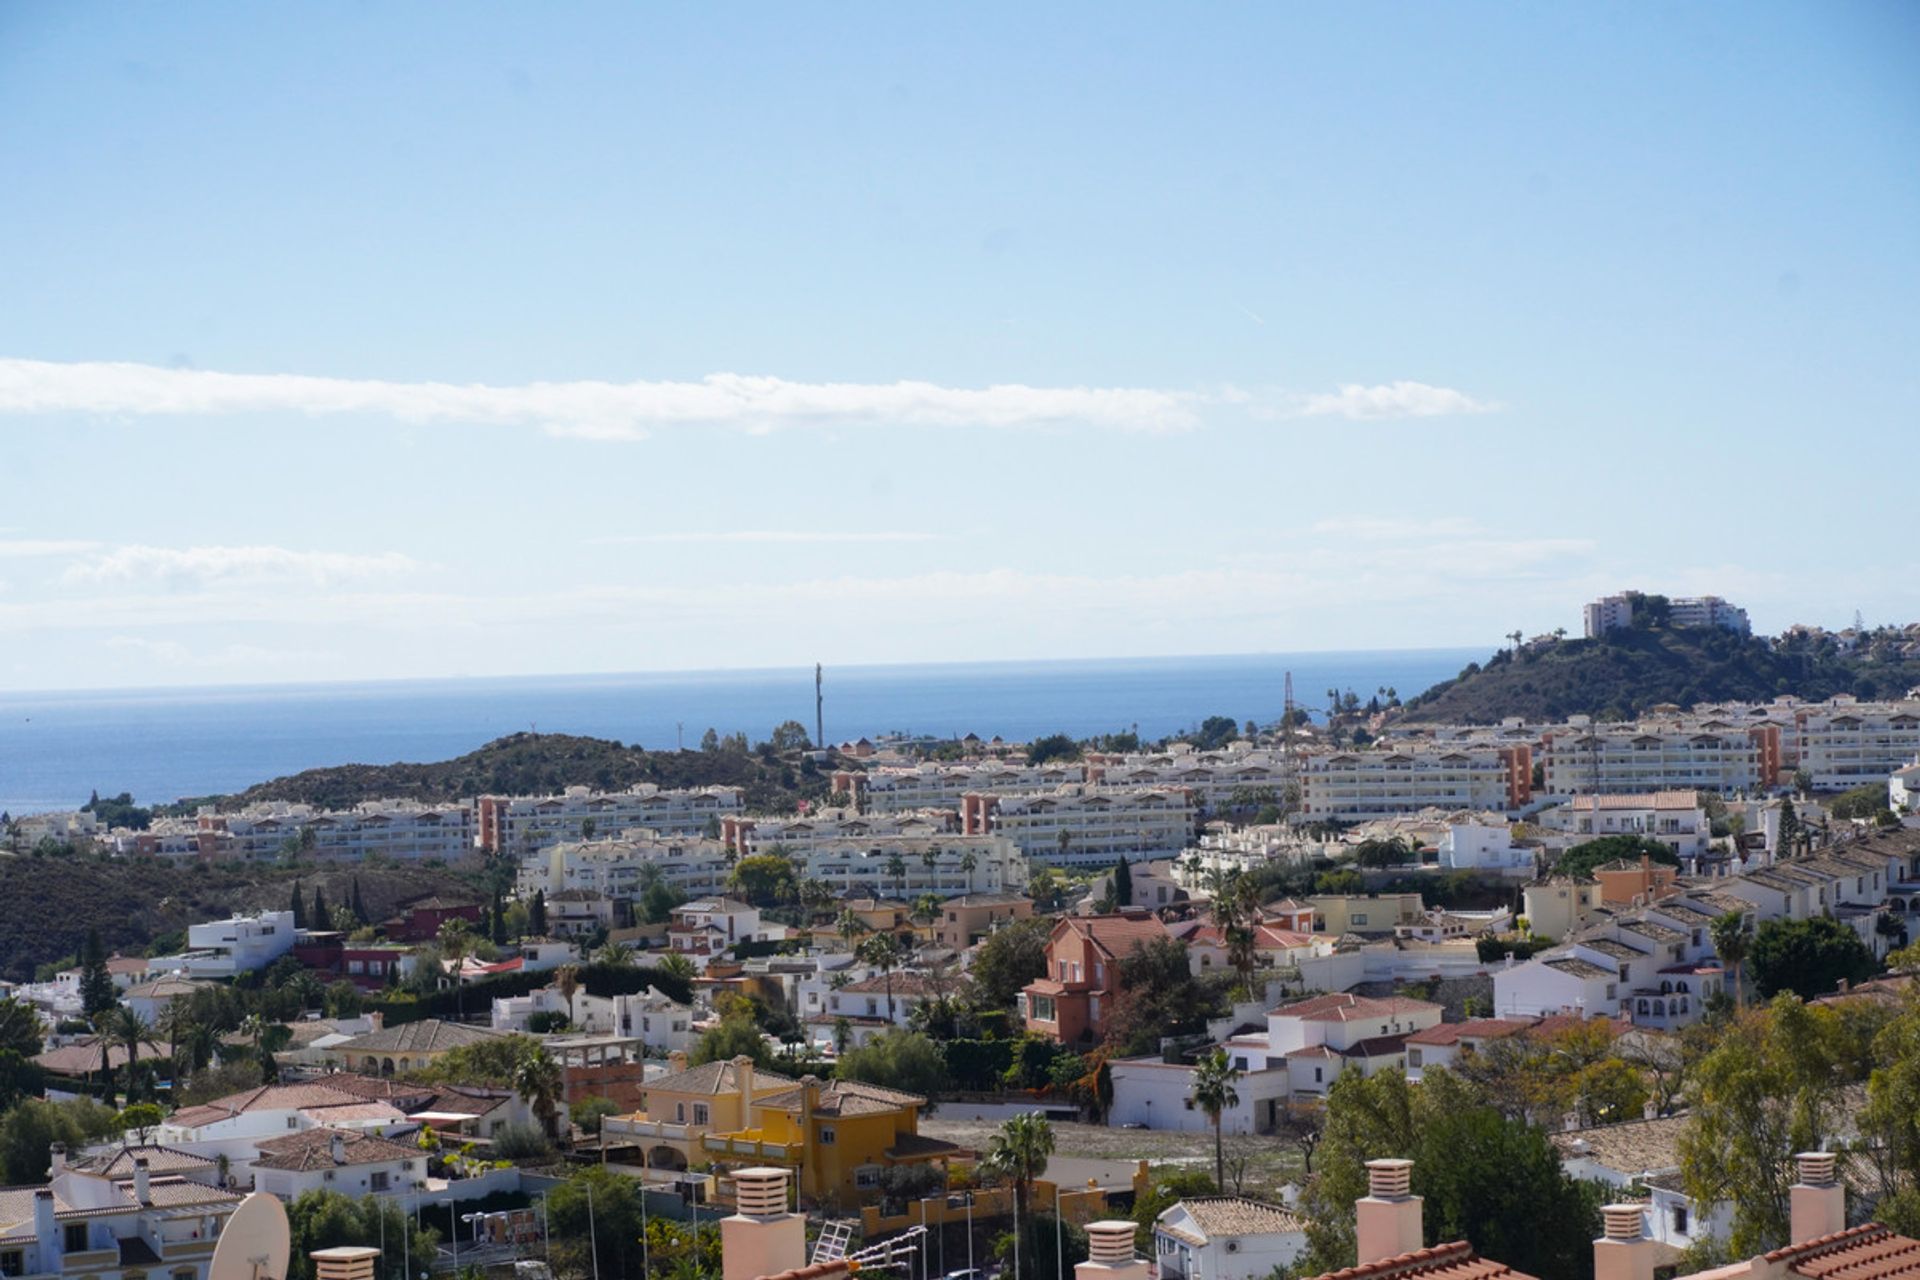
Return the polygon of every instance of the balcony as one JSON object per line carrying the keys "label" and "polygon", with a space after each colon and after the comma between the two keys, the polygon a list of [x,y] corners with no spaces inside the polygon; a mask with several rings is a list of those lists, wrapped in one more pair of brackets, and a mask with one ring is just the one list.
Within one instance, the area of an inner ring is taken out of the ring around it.
{"label": "balcony", "polygon": [[730,1134],[706,1134],[701,1141],[704,1149],[714,1155],[790,1164],[797,1164],[803,1160],[806,1146],[803,1142],[778,1141],[767,1139],[762,1130],[745,1130]]}
{"label": "balcony", "polygon": [[665,1141],[692,1142],[696,1136],[696,1127],[688,1124],[623,1117],[606,1117],[602,1127],[609,1133],[637,1138]]}

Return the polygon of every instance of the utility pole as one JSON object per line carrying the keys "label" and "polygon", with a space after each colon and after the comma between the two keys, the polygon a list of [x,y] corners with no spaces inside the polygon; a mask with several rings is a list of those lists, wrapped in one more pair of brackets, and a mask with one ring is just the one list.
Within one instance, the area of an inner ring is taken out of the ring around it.
{"label": "utility pole", "polygon": [[817,749],[824,749],[826,745],[824,730],[823,707],[823,668],[821,663],[816,662],[816,738],[815,745]]}

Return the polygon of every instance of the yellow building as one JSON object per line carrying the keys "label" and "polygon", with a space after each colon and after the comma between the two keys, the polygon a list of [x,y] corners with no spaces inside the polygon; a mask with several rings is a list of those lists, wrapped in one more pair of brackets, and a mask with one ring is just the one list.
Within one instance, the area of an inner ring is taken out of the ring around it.
{"label": "yellow building", "polygon": [[797,1081],[770,1071],[756,1070],[751,1059],[743,1055],[728,1062],[711,1062],[688,1069],[686,1054],[676,1051],[668,1056],[675,1071],[644,1084],[641,1110],[627,1115],[607,1117],[603,1124],[603,1143],[639,1147],[648,1170],[682,1171],[715,1159],[701,1144],[709,1133],[731,1133],[747,1128],[752,1119],[747,1102],[795,1088]]}
{"label": "yellow building", "polygon": [[964,1149],[917,1133],[919,1114],[926,1098],[865,1083],[838,1080],[823,1082],[811,1075],[789,1089],[755,1098],[752,1128],[731,1132],[718,1131],[707,1134],[702,1144],[711,1158],[733,1165],[779,1165],[797,1170],[799,1194],[804,1202],[839,1209],[879,1198],[883,1171],[904,1165],[945,1163]]}

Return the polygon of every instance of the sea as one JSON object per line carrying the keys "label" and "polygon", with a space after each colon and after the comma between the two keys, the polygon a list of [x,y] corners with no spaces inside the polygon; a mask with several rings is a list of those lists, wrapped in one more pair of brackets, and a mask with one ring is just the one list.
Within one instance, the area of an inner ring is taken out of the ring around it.
{"label": "sea", "polygon": [[[142,805],[237,791],[255,783],[316,766],[446,760],[516,731],[562,732],[607,738],[651,749],[696,748],[706,728],[761,740],[787,719],[814,729],[814,669],[809,666],[771,669],[0,694],[0,811],[15,815],[76,808],[95,790],[106,796],[128,791]],[[1218,715],[1266,723],[1280,717],[1289,672],[1299,707],[1323,712],[1328,688],[1351,689],[1364,699],[1385,686],[1408,698],[1485,655],[1475,649],[1421,649],[1224,656],[827,667],[824,677],[825,729],[833,743],[891,733],[1021,740],[1059,731],[1075,736],[1130,730],[1154,740]]]}

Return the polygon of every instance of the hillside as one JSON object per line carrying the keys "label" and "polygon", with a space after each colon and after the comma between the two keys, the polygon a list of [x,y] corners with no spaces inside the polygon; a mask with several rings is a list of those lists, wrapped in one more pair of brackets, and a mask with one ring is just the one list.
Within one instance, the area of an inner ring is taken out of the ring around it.
{"label": "hillside", "polygon": [[176,810],[191,813],[195,805],[212,803],[227,810],[262,801],[298,802],[337,808],[376,798],[406,798],[435,802],[462,800],[485,794],[535,795],[557,792],[572,784],[612,790],[649,782],[667,788],[726,785],[743,787],[750,810],[772,812],[792,811],[800,798],[817,799],[827,794],[827,775],[810,762],[772,752],[729,749],[653,753],[604,739],[558,734],[517,733],[494,741],[455,759],[434,763],[352,764],[314,769],[254,785],[239,794],[183,801]]}
{"label": "hillside", "polygon": [[286,908],[296,879],[306,895],[319,886],[330,902],[346,902],[356,876],[367,912],[376,919],[392,914],[401,902],[436,892],[454,893],[447,869],[350,867],[294,870],[261,866],[179,866],[159,860],[112,860],[83,855],[0,857],[0,975],[15,981],[32,980],[36,966],[77,954],[89,926],[98,927],[109,950],[143,955],[155,941],[188,925],[247,910]]}
{"label": "hillside", "polygon": [[1408,701],[1402,722],[1490,724],[1514,715],[1534,722],[1557,721],[1578,713],[1611,720],[1631,719],[1659,704],[1689,705],[1720,700],[1763,700],[1787,694],[1816,700],[1847,692],[1865,698],[1895,698],[1920,684],[1920,661],[1880,661],[1842,657],[1830,651],[1779,651],[1763,640],[1705,628],[1686,629],[1632,629],[1614,632],[1600,640],[1564,640],[1544,648],[1503,651]]}

